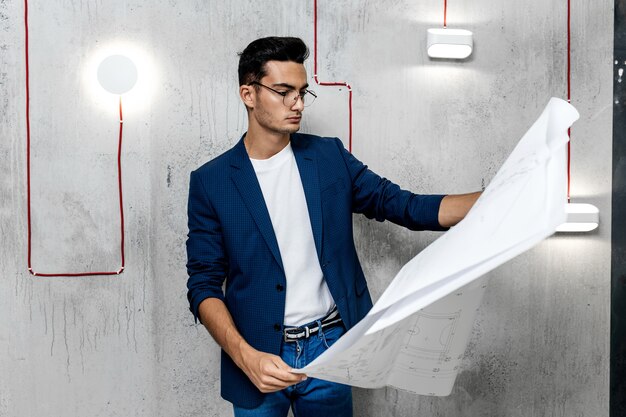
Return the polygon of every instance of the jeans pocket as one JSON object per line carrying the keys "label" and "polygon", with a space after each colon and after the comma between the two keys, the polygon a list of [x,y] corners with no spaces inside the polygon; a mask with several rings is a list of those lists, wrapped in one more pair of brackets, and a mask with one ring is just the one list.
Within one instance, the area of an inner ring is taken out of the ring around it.
{"label": "jeans pocket", "polygon": [[321,333],[321,338],[326,349],[327,349],[335,343],[345,332],[343,326],[340,325],[327,329]]}
{"label": "jeans pocket", "polygon": [[322,333],[321,338],[324,345],[327,350],[332,344],[332,343],[330,344],[328,343],[326,333]]}

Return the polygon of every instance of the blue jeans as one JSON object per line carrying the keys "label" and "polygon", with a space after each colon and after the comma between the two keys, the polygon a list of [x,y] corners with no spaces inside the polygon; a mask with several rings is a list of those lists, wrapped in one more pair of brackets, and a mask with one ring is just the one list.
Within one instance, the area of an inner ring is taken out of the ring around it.
{"label": "blue jeans", "polygon": [[[287,417],[290,406],[295,417],[321,417],[325,416],[342,417],[352,417],[352,392],[350,386],[309,377],[304,381],[277,392],[266,394],[262,403],[256,409],[247,409],[234,406],[234,417]],[[302,368],[311,362],[325,351],[346,331],[341,325],[323,330],[307,339],[282,343],[280,355],[284,362],[293,368]]]}

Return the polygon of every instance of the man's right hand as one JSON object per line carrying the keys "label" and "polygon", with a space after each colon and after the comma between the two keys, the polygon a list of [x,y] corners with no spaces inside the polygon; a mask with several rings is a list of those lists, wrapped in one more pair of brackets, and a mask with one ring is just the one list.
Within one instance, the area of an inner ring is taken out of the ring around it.
{"label": "man's right hand", "polygon": [[306,379],[306,375],[290,373],[291,369],[279,356],[262,352],[249,345],[238,332],[231,316],[223,301],[216,298],[207,298],[199,304],[199,315],[202,322],[216,341],[234,361],[237,366],[243,370],[255,386],[263,393],[278,391]]}
{"label": "man's right hand", "polygon": [[268,393],[278,391],[302,381],[306,379],[306,375],[290,373],[291,369],[279,356],[259,351],[248,345],[242,351],[242,364],[241,368],[246,374],[255,386],[263,393]]}

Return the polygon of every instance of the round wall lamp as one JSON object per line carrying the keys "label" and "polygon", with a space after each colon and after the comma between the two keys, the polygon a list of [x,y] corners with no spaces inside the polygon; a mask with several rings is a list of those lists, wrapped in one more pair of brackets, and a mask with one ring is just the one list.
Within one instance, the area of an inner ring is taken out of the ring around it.
{"label": "round wall lamp", "polygon": [[98,66],[97,75],[98,80],[102,87],[111,93],[121,95],[131,90],[135,85],[137,81],[137,69],[133,61],[123,55],[111,55],[103,60]]}

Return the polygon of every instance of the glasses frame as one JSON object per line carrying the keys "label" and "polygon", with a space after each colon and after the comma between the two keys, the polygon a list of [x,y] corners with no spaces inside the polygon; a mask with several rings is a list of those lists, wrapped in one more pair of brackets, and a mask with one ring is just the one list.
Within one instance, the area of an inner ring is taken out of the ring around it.
{"label": "glasses frame", "polygon": [[[297,102],[299,98],[303,103],[304,107],[308,107],[314,102],[317,97],[316,93],[312,90],[306,89],[302,92],[298,92],[294,89],[290,89],[286,91],[280,91],[276,90],[257,81],[252,81],[247,85],[257,85],[265,88],[283,97],[283,105],[289,108],[293,107]],[[285,102],[287,96],[294,90],[297,94],[294,100],[291,104]],[[310,94],[312,96],[312,100],[305,100],[306,94]]]}

